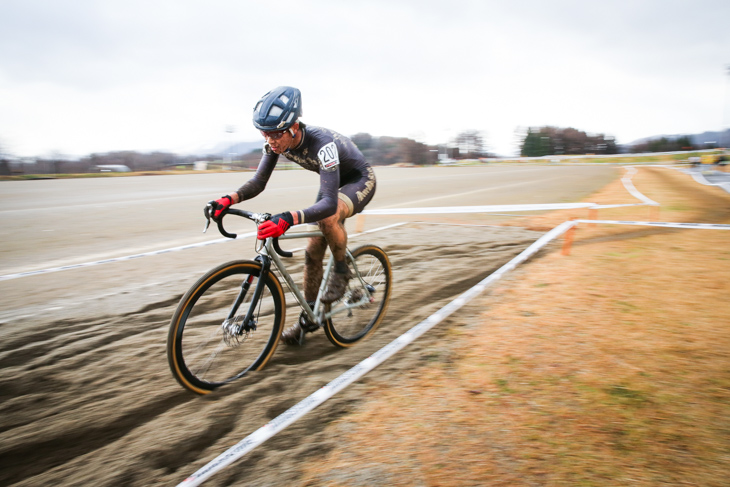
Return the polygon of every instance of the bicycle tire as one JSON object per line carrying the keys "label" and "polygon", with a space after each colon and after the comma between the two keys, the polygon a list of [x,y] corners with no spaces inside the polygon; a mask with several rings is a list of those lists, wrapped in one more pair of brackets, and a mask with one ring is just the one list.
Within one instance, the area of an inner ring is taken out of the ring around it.
{"label": "bicycle tire", "polygon": [[240,334],[225,330],[224,323],[245,281],[250,285],[243,301],[236,309],[233,322],[240,324],[248,311],[252,297],[261,272],[261,263],[252,261],[234,261],[222,265],[210,271],[200,278],[182,298],[173,316],[168,334],[167,351],[168,362],[174,378],[186,389],[198,394],[206,394],[223,385],[241,377],[250,371],[263,368],[276,349],[285,322],[285,299],[283,289],[278,279],[271,272],[267,275],[264,288],[253,317],[257,326],[252,332]]}
{"label": "bicycle tire", "polygon": [[369,287],[370,301],[362,306],[351,307],[346,312],[338,312],[338,309],[360,300],[365,293],[361,282],[356,276],[351,262],[348,263],[352,277],[349,282],[344,297],[332,306],[333,315],[324,324],[324,330],[327,337],[334,345],[345,348],[351,346],[367,337],[375,331],[385,316],[390,298],[392,283],[392,267],[387,255],[381,248],[373,245],[364,245],[351,252],[362,278]]}

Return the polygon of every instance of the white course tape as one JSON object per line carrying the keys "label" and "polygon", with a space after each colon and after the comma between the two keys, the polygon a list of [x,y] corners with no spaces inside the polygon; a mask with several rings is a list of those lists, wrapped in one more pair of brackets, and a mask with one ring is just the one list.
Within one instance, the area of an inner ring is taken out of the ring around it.
{"label": "white course tape", "polygon": [[636,175],[637,169],[634,167],[626,167],[627,174],[621,179],[622,183],[627,190],[631,195],[649,205],[659,206],[659,203],[655,202],[638,191],[633,184],[631,179],[635,173]]}
{"label": "white course tape", "polygon": [[[105,264],[109,263],[125,261],[143,257],[151,256],[195,248],[226,242],[232,240],[227,238],[223,238],[214,240],[154,251],[101,260],[97,261],[69,265],[24,272],[14,274],[0,275],[0,281],[13,279],[35,275],[62,271]],[[238,238],[243,238],[256,235],[256,232],[239,235]]]}
{"label": "white course tape", "polygon": [[640,226],[651,226],[658,227],[679,228],[702,229],[727,230],[730,230],[730,224],[714,224],[692,223],[666,222],[653,222],[631,221],[596,220],[580,220],[573,220],[578,223],[603,224],[635,225]]}
{"label": "white course tape", "polygon": [[690,174],[693,179],[697,182],[703,185],[709,186],[713,185],[705,178],[701,171],[689,171],[688,174]]}
{"label": "white course tape", "polygon": [[[4,275],[0,275],[0,281],[8,280],[31,276],[93,266],[110,263],[125,261],[143,257],[153,256],[173,252],[192,249],[220,243],[232,241],[233,240],[225,237],[220,239],[153,251],[114,258],[57,267]],[[352,235],[351,238],[366,234],[380,231],[406,224],[408,222],[402,222],[373,229]],[[243,234],[239,234],[236,239],[241,239],[256,236],[256,231]]]}
{"label": "white course tape", "polygon": [[529,211],[535,211],[586,208],[594,206],[594,203],[558,203],[556,204],[537,204],[503,205],[469,206],[445,207],[398,208],[365,210],[360,214],[367,215],[402,215],[425,214],[449,214],[472,213],[512,212]]}
{"label": "white course tape", "polygon": [[353,234],[350,238],[358,237],[362,235],[366,235],[367,234],[385,230],[408,224],[409,222],[402,222],[380,227],[374,229],[363,231],[359,233]]}
{"label": "white course tape", "polygon": [[696,171],[690,171],[689,173],[693,178],[697,182],[704,185],[711,186],[715,186],[719,187],[727,192],[730,192],[730,182],[722,182],[718,183],[710,182],[701,171],[694,170]]}
{"label": "white course tape", "polygon": [[600,205],[596,205],[591,209],[601,209],[618,208],[622,207],[643,206],[647,206],[647,204],[645,203],[634,203],[630,204],[622,204]]}
{"label": "white course tape", "polygon": [[[350,235],[347,237],[350,239],[356,238],[367,234],[385,230],[404,225],[405,225],[411,222],[400,222],[397,223],[373,229]],[[299,248],[288,249],[289,252],[297,252],[302,251],[306,249],[306,247],[297,247]],[[291,232],[293,233],[287,234],[289,237],[296,236],[296,232]]]}
{"label": "white course tape", "polygon": [[185,487],[197,486],[220,470],[229,465],[267,440],[367,373],[463,306],[494,282],[523,262],[528,259],[548,243],[575,225],[575,221],[566,221],[541,237],[522,252],[489,276],[429,317],[375,353],[341,375],[248,436],[197,471],[178,485]]}

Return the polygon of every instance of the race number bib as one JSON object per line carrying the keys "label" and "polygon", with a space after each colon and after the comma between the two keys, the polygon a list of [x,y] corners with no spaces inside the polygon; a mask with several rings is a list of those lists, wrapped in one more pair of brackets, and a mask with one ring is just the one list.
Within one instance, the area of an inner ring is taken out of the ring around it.
{"label": "race number bib", "polygon": [[319,162],[322,170],[329,171],[335,170],[335,169],[339,164],[339,156],[337,148],[334,142],[330,142],[321,148],[318,153]]}

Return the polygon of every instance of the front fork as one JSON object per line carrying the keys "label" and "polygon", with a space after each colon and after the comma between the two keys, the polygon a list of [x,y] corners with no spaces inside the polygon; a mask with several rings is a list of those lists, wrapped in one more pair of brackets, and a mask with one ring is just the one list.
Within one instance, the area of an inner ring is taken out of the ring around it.
{"label": "front fork", "polygon": [[266,278],[270,270],[271,262],[267,256],[258,255],[255,260],[261,263],[261,270],[247,313],[239,326],[235,324],[237,320],[235,318],[239,308],[247,295],[254,277],[253,275],[249,275],[247,279],[242,283],[240,290],[223,325],[228,335],[235,336],[239,336],[256,330],[257,323],[253,317],[256,308],[264,290]]}
{"label": "front fork", "polygon": [[269,257],[264,255],[259,255],[254,259],[261,263],[261,270],[248,311],[243,321],[241,332],[247,332],[256,329],[256,322],[253,318],[253,315],[261,297],[265,286],[265,282],[271,267],[271,261]]}

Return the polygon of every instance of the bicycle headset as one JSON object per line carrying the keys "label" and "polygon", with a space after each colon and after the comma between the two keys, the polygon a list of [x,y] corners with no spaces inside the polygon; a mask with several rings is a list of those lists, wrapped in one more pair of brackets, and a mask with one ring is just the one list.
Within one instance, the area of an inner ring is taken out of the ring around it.
{"label": "bicycle headset", "polygon": [[299,89],[286,86],[280,86],[266,93],[256,104],[253,111],[253,123],[256,128],[262,131],[282,131],[290,128],[302,114],[301,99],[301,94]]}

